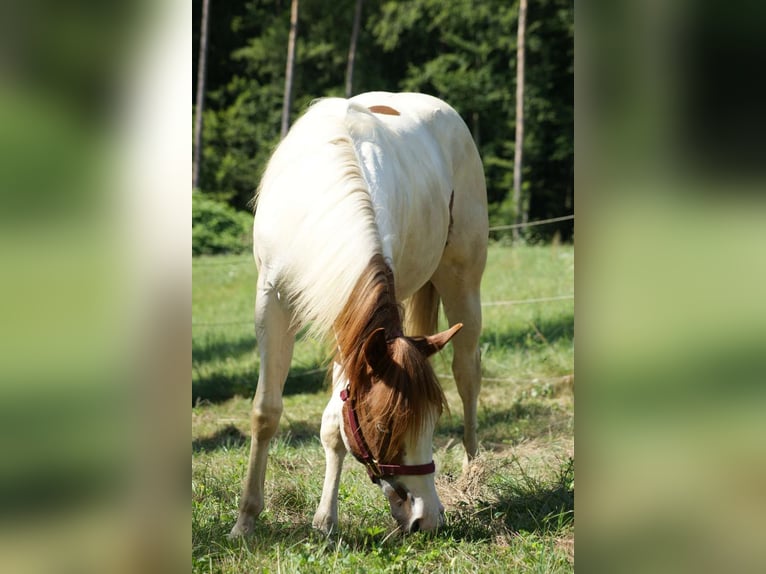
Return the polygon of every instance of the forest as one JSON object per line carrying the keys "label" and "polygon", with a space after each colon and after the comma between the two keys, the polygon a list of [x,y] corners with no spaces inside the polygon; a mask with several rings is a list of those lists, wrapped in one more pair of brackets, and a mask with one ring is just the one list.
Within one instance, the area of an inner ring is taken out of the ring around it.
{"label": "forest", "polygon": [[[425,92],[444,99],[460,113],[473,134],[485,165],[491,226],[566,216],[574,213],[574,14],[572,0],[534,0],[526,8],[523,114],[524,129],[520,202],[513,202],[519,0],[324,0],[299,0],[289,121],[294,121],[315,98],[346,95],[349,81],[351,95],[372,90]],[[238,210],[247,210],[269,156],[280,140],[291,15],[291,0],[214,1],[208,5],[198,188],[204,199],[225,203]],[[573,220],[525,228],[521,237],[528,241],[573,240]],[[203,0],[194,0],[193,71],[193,104],[198,101],[199,59]],[[356,10],[361,10],[357,33],[353,35]],[[350,46],[354,45],[353,67],[349,67]]]}

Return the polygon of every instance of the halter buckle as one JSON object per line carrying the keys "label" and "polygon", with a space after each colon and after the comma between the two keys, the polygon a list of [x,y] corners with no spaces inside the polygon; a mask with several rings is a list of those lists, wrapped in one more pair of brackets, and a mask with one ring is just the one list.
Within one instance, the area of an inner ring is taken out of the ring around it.
{"label": "halter buckle", "polygon": [[382,475],[382,471],[378,465],[378,461],[370,458],[365,460],[364,464],[371,479],[375,483],[379,480]]}

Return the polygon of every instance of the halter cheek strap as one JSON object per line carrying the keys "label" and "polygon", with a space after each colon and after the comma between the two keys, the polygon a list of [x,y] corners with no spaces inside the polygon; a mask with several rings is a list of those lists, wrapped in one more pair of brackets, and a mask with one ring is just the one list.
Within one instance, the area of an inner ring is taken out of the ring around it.
{"label": "halter cheek strap", "polygon": [[[353,440],[360,454],[358,454],[352,450],[354,457],[365,466],[368,474],[373,483],[378,483],[381,477],[408,475],[423,475],[435,473],[435,464],[433,460],[429,463],[418,465],[386,464],[379,463],[372,455],[363,436],[356,412],[354,399],[351,399],[346,410],[347,419]],[[345,402],[350,398],[349,388],[345,387],[340,394],[341,399]]]}

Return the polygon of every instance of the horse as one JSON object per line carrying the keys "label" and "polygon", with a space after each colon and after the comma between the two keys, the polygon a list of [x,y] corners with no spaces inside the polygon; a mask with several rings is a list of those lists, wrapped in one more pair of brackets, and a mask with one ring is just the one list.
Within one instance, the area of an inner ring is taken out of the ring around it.
{"label": "horse", "polygon": [[[429,531],[442,526],[445,514],[434,485],[433,432],[447,401],[428,358],[453,341],[452,371],[464,410],[464,470],[477,453],[477,403],[480,386],[481,279],[486,261],[488,233],[487,197],[482,162],[469,129],[455,110],[437,97],[414,93],[367,92],[348,99],[326,98],[313,102],[273,152],[256,193],[253,230],[255,263],[258,269],[255,315],[257,344],[260,357],[259,377],[252,405],[250,456],[236,523],[229,536],[249,535],[264,506],[264,485],[268,448],[282,413],[282,393],[289,370],[295,338],[299,330],[328,341],[335,350],[332,366],[332,394],[322,418],[320,436],[326,457],[324,485],[312,526],[328,534],[338,526],[338,492],[344,455],[349,452],[362,463],[389,502],[391,513],[402,532]],[[434,335],[441,301],[451,328]]]}

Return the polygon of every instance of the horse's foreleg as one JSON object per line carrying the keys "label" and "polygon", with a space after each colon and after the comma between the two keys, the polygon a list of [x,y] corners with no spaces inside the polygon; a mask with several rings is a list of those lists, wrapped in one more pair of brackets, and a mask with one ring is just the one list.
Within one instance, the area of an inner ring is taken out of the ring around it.
{"label": "horse's foreleg", "polygon": [[289,370],[294,344],[294,334],[291,330],[289,314],[280,301],[275,290],[264,280],[259,282],[256,306],[256,333],[260,357],[259,379],[253,402],[251,416],[251,445],[247,472],[239,508],[239,517],[229,536],[245,535],[253,531],[254,521],[264,508],[264,485],[269,442],[277,430],[282,411],[282,392]]}
{"label": "horse's foreleg", "polygon": [[325,451],[326,461],[326,468],[323,489],[321,499],[313,520],[313,526],[327,534],[337,527],[338,521],[338,492],[343,462],[346,452],[346,448],[341,435],[342,413],[342,402],[338,395],[338,380],[340,376],[340,368],[336,363],[334,367],[333,386],[333,395],[323,414],[320,436]]}

